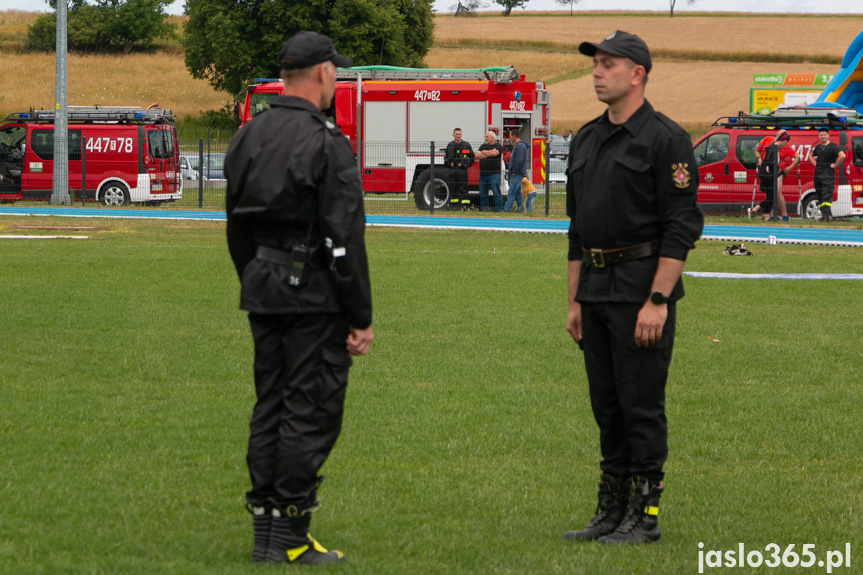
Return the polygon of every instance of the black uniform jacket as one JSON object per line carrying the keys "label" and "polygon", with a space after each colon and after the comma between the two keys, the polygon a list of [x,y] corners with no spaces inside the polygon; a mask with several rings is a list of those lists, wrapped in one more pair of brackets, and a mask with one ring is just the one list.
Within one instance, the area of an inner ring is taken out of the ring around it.
{"label": "black uniform jacket", "polygon": [[833,141],[826,144],[819,144],[812,148],[811,154],[816,160],[815,174],[820,176],[835,177],[835,168],[831,168],[829,165],[835,163],[841,150]]}
{"label": "black uniform jacket", "polygon": [[467,169],[472,165],[475,157],[473,150],[469,142],[464,140],[457,144],[453,139],[447,146],[445,153],[445,162],[447,167],[450,167],[450,163],[454,164],[453,168],[460,169]]}
{"label": "black uniform jacket", "polygon": [[[660,256],[684,260],[703,230],[703,214],[697,204],[698,174],[690,139],[686,132],[665,116],[656,112],[647,101],[622,125],[609,123],[607,112],[583,127],[570,144],[567,186],[567,213],[571,219],[568,260],[582,260],[584,248],[614,249],[657,240],[660,246],[659,255],[623,262],[600,269],[586,262],[582,262],[576,301],[641,303],[647,299]],[[673,301],[683,296],[683,283],[679,281],[670,295]]]}
{"label": "black uniform jacket", "polygon": [[[312,103],[301,98],[280,96],[272,100],[270,109],[242,128],[232,139],[225,161],[227,229],[228,246],[242,285],[240,308],[257,313],[347,313],[350,325],[363,330],[371,324],[371,297],[367,258],[364,241],[365,218],[360,176],[349,141],[337,127],[326,119]],[[335,246],[345,248],[345,255],[337,259],[335,274],[329,270],[322,254],[315,255],[306,286],[297,289],[288,284],[289,266],[256,258],[257,246],[262,245],[285,250],[305,241],[311,224],[313,248],[328,236]]]}

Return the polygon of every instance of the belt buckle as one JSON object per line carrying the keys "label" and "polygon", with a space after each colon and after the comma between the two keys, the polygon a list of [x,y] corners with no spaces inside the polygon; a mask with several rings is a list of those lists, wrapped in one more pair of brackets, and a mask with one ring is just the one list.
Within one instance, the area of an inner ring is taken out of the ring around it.
{"label": "belt buckle", "polygon": [[606,264],[603,251],[602,249],[593,248],[590,250],[590,254],[593,265],[597,268],[605,268]]}

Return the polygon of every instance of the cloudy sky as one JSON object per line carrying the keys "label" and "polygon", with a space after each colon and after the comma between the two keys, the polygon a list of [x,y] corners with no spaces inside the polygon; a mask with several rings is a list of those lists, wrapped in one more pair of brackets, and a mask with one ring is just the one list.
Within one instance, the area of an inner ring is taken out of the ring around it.
{"label": "cloudy sky", "polygon": [[[692,5],[685,0],[677,0],[676,12],[709,11],[812,13],[863,14],[863,3],[859,0],[761,0],[757,1],[699,0]],[[613,10],[669,11],[669,0],[580,0],[575,6],[576,11]],[[43,0],[0,0],[0,10],[16,10],[49,11],[48,3]],[[562,9],[554,0],[529,0],[526,7],[531,10],[545,10]],[[435,0],[435,8],[442,12],[450,11],[457,4],[457,0]],[[185,0],[176,0],[167,11],[173,14],[182,14]],[[485,0],[487,5],[496,7],[491,0]]]}

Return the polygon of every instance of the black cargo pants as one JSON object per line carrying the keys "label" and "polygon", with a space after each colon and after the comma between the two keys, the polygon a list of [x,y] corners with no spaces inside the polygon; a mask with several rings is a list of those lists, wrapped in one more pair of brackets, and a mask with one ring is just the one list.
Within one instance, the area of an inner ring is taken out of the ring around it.
{"label": "black cargo pants", "polygon": [[814,175],[813,182],[819,204],[819,206],[823,204],[831,204],[834,191],[836,178],[835,173],[831,170],[827,170],[823,169],[817,169]]}
{"label": "black cargo pants", "polygon": [[462,201],[469,199],[467,168],[453,168],[450,172],[450,180],[452,184],[452,190],[451,203],[461,205]]}
{"label": "black cargo pants", "polygon": [[250,313],[249,318],[255,349],[254,372],[257,400],[251,418],[247,460],[252,486],[246,495],[248,503],[261,505],[269,503],[281,508],[294,504],[301,510],[313,503],[318,480],[317,473],[326,460],[340,433],[349,368],[352,360],[345,346],[349,330],[347,318],[342,314],[313,314],[267,315]]}
{"label": "black cargo pants", "polygon": [[668,303],[668,315],[660,341],[648,348],[636,347],[634,337],[635,326],[641,303],[585,303],[581,303],[584,355],[592,409],[600,431],[601,462],[600,467],[604,473],[619,478],[635,475],[645,477],[651,484],[660,483],[664,476],[662,468],[667,456],[667,422],[665,412],[665,386],[672,353],[676,314],[675,303]]}

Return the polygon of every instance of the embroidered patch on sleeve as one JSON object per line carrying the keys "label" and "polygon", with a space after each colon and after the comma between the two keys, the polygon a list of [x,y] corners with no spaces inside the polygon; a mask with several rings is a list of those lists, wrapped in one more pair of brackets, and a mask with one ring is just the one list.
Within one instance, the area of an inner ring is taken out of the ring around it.
{"label": "embroidered patch on sleeve", "polygon": [[691,179],[687,163],[676,163],[671,165],[672,173],[672,178],[676,187],[683,189],[689,186]]}

